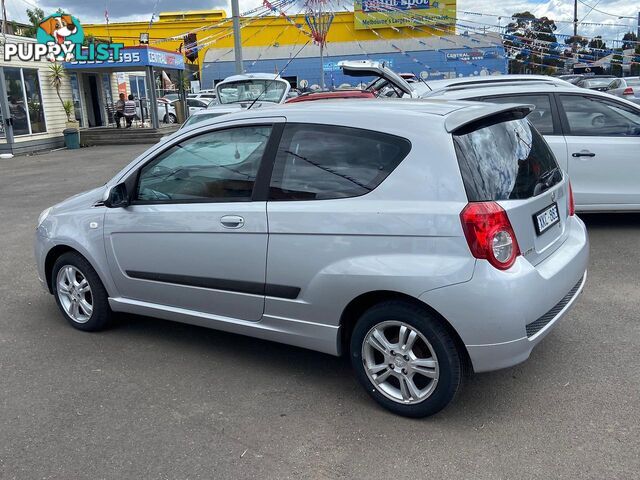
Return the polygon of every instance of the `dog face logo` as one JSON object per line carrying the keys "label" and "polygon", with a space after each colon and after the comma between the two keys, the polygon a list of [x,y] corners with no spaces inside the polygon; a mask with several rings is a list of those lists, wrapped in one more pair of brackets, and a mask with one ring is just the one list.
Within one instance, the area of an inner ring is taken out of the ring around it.
{"label": "dog face logo", "polygon": [[55,17],[52,16],[41,22],[39,26],[49,35],[54,38],[56,43],[61,44],[71,35],[76,33],[78,29],[71,16],[67,14]]}
{"label": "dog face logo", "polygon": [[[45,18],[40,23],[37,32],[37,37],[38,43],[45,44],[70,45],[81,45],[84,40],[84,33],[79,21],[71,15],[66,13],[55,13]],[[46,57],[51,61],[60,60],[69,60],[73,58],[71,54],[61,55],[57,56],[50,54]]]}

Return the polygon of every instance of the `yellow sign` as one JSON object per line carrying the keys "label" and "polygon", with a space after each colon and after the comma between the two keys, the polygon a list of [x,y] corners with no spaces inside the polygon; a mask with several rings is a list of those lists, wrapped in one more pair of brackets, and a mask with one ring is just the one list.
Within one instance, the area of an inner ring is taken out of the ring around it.
{"label": "yellow sign", "polygon": [[411,26],[419,26],[439,28],[455,26],[456,6],[456,0],[354,0],[354,23],[355,29],[372,29]]}

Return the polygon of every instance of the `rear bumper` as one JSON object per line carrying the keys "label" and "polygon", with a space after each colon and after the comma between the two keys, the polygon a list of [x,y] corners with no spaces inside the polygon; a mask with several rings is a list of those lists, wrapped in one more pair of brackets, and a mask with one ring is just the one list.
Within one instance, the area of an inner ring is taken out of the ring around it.
{"label": "rear bumper", "polygon": [[[583,289],[586,279],[586,271],[583,277],[576,286],[578,288],[569,292],[567,300],[558,313],[551,317],[545,322],[544,326],[532,335],[513,341],[495,344],[471,345],[466,346],[473,365],[476,372],[489,371],[509,367],[527,360],[535,346],[550,332],[557,322],[565,316],[579,296]],[[534,325],[535,321],[529,325]]]}
{"label": "rear bumper", "polygon": [[589,253],[588,237],[584,223],[577,217],[570,217],[568,228],[569,234],[563,245],[535,267],[522,257],[518,257],[515,265],[507,271],[499,271],[483,260],[478,260],[472,279],[468,282],[439,289],[424,294],[419,298],[442,314],[457,331],[466,347],[475,371],[480,372],[501,369],[520,363],[528,358],[532,350],[570,310],[584,286]]}

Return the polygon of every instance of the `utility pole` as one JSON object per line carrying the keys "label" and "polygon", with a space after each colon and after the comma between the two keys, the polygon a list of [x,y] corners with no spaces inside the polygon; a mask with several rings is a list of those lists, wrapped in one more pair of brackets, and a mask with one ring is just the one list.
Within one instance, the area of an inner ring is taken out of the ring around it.
{"label": "utility pole", "polygon": [[574,7],[573,38],[573,50],[575,54],[577,51],[577,39],[578,17],[578,0],[574,0]]}
{"label": "utility pole", "polygon": [[2,16],[2,29],[1,31],[2,35],[6,43],[6,39],[5,37],[7,28],[6,27],[7,22],[6,15],[6,11],[5,0],[1,0]]}
{"label": "utility pole", "polygon": [[242,45],[240,27],[240,22],[239,5],[238,0],[231,0],[232,9],[233,27],[234,43],[235,65],[235,74],[242,74],[244,71],[243,67],[242,50]]}

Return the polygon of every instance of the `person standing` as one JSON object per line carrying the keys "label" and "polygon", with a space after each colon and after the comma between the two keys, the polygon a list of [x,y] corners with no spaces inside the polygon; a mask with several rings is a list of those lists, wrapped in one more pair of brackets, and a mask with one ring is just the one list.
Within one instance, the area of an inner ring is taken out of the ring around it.
{"label": "person standing", "polygon": [[117,128],[121,128],[121,120],[125,115],[124,116],[125,102],[125,96],[124,92],[119,94],[119,99],[116,103],[115,121],[116,121]]}
{"label": "person standing", "polygon": [[132,94],[130,94],[127,101],[125,101],[124,106],[124,114],[126,121],[126,128],[131,128],[133,120],[136,114],[136,104],[134,98]]}

